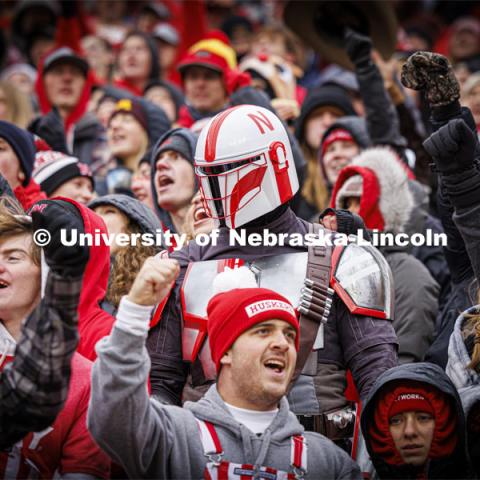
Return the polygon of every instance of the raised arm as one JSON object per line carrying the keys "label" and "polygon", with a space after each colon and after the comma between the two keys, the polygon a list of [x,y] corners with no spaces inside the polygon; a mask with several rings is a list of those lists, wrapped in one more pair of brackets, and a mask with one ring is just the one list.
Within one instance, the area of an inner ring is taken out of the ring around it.
{"label": "raised arm", "polygon": [[345,47],[350,58],[355,67],[355,73],[360,89],[360,93],[365,107],[367,124],[369,135],[374,145],[388,145],[403,149],[406,145],[405,139],[401,136],[398,116],[395,107],[385,89],[382,75],[372,59],[372,44],[370,38],[347,28],[345,35]]}
{"label": "raised arm", "polygon": [[155,304],[159,303],[169,292],[171,284],[178,274],[179,268],[176,260],[151,258],[147,259],[136,278],[128,295],[121,300],[116,319],[111,335],[101,340],[96,346],[97,358],[92,369],[92,389],[87,421],[90,432],[99,445],[117,462],[125,469],[130,478],[149,478],[163,470],[162,478],[168,477],[167,468],[167,459],[173,440],[175,430],[170,421],[167,410],[154,400],[150,399],[147,388],[150,361],[145,345],[151,312]]}
{"label": "raised arm", "polygon": [[52,240],[49,246],[44,248],[45,259],[50,269],[43,298],[38,306],[27,319],[22,328],[22,334],[16,349],[14,361],[4,369],[0,378],[0,449],[7,448],[30,432],[43,430],[52,424],[62,407],[67,397],[71,368],[70,363],[78,343],[77,325],[78,321],[77,311],[82,285],[82,276],[88,257],[82,256],[76,247],[65,247],[61,249],[51,246],[58,244],[61,229],[74,228],[77,220],[75,211],[63,211],[59,217],[59,208],[57,201],[43,201],[42,207],[32,213],[34,231],[41,228],[49,232]]}

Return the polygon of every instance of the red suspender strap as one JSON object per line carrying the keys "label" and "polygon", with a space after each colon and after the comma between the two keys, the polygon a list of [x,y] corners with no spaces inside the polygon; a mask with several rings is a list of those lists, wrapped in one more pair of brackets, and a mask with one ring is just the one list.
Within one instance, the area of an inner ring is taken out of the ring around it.
{"label": "red suspender strap", "polygon": [[228,480],[229,478],[229,462],[221,462],[221,463],[218,467],[218,480]]}
{"label": "red suspender strap", "polygon": [[214,454],[222,454],[223,452],[218,436],[214,427],[210,422],[203,421],[196,418],[197,423],[199,427],[201,439],[205,455],[208,456]]}
{"label": "red suspender strap", "polygon": [[210,434],[215,447],[215,453],[220,453],[223,451],[217,434],[213,424],[209,423],[210,422],[205,422],[205,424]]}
{"label": "red suspender strap", "polygon": [[303,435],[296,435],[291,437],[291,465],[295,471],[299,471],[305,473],[307,472],[307,444]]}

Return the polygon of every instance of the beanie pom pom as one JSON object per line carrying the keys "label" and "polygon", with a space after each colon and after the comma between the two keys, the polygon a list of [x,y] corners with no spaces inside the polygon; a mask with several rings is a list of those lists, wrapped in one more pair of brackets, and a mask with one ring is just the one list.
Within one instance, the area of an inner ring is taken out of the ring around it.
{"label": "beanie pom pom", "polygon": [[257,288],[258,286],[254,273],[246,267],[244,266],[233,269],[226,267],[224,271],[218,274],[213,281],[213,294],[216,295],[216,294],[238,288]]}

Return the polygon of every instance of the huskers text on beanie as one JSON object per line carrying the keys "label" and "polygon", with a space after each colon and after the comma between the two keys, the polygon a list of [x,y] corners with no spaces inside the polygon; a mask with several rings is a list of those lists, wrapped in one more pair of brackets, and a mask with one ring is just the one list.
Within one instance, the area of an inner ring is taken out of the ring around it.
{"label": "huskers text on beanie", "polygon": [[24,130],[9,122],[4,121],[0,121],[0,138],[3,138],[11,147],[19,160],[20,166],[25,176],[23,186],[27,186],[31,178],[35,157],[35,147],[34,138],[32,134]]}
{"label": "huskers text on beanie", "polygon": [[299,323],[294,309],[289,301],[281,295],[271,290],[262,288],[236,288],[232,290],[216,294],[208,303],[207,310],[208,322],[207,326],[212,358],[218,373],[220,366],[220,360],[241,334],[256,324],[273,319],[282,320],[293,326],[297,333],[295,343],[297,351],[299,346]]}

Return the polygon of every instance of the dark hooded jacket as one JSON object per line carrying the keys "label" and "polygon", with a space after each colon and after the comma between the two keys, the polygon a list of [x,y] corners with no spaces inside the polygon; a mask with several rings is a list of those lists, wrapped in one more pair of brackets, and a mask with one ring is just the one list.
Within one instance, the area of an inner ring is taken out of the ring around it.
{"label": "dark hooded jacket", "polygon": [[361,419],[361,427],[367,449],[377,473],[381,479],[387,478],[392,479],[399,478],[403,479],[416,478],[412,471],[406,466],[399,466],[389,465],[373,451],[368,428],[372,425],[377,400],[381,391],[386,385],[396,381],[407,380],[425,383],[438,389],[451,399],[452,407],[457,414],[457,426],[456,430],[457,444],[453,454],[446,458],[429,460],[427,479],[443,479],[452,478],[457,479],[470,478],[470,469],[465,438],[465,421],[461,402],[457,390],[441,368],[435,365],[427,363],[417,363],[415,364],[407,364],[391,369],[380,376],[372,388],[364,406]]}
{"label": "dark hooded jacket", "polygon": [[173,233],[177,233],[172,221],[170,213],[158,206],[158,200],[155,182],[155,178],[157,153],[162,144],[171,136],[176,135],[183,138],[191,148],[191,157],[185,159],[192,163],[192,169],[194,168],[193,164],[196,145],[197,140],[195,135],[190,130],[183,128],[176,128],[168,131],[160,137],[152,149],[151,160],[151,178],[152,194],[154,209],[162,224],[162,228],[165,230],[169,230]]}
{"label": "dark hooded jacket", "polygon": [[476,295],[477,286],[469,256],[463,239],[457,227],[452,218],[454,210],[450,202],[442,193],[442,187],[437,190],[437,205],[443,227],[447,236],[447,244],[443,249],[448,268],[451,273],[449,294],[442,297],[445,302],[437,317],[435,339],[426,354],[425,360],[436,364],[445,369],[447,365],[449,343],[458,314],[477,302]]}
{"label": "dark hooded jacket", "polygon": [[[445,176],[439,176],[439,187],[437,193],[437,204],[440,218],[448,239],[447,245],[444,249],[445,255],[451,274],[451,292],[438,320],[436,339],[426,356],[427,360],[434,362],[445,368],[449,356],[448,348],[458,313],[466,309],[471,305],[477,302],[476,293],[480,276],[479,235],[480,199],[477,194],[477,198],[470,196],[471,186],[473,182],[473,191],[478,192],[478,172],[474,170],[457,173]],[[435,130],[439,129],[451,119],[456,118],[462,118],[472,130],[476,132],[476,126],[470,110],[454,103],[432,112],[432,124]],[[474,161],[478,164],[480,158],[477,143],[477,150]],[[456,160],[452,157],[452,165]]]}
{"label": "dark hooded jacket", "polygon": [[[439,304],[439,308],[442,309],[446,302],[450,292],[451,286],[451,281],[450,266],[447,262],[446,258],[446,254],[442,246],[430,245],[422,245],[411,248],[410,252],[425,265],[440,287]],[[410,235],[418,232],[426,235],[428,230],[431,230],[433,234],[444,234],[444,228],[438,219],[429,214],[429,189],[414,179],[409,179],[409,187],[414,199],[414,205],[405,231]]]}
{"label": "dark hooded jacket", "polygon": [[467,428],[467,443],[470,457],[476,478],[480,477],[480,436],[478,432],[478,410],[480,407],[480,385],[476,384],[459,390],[459,394],[463,405]]}

